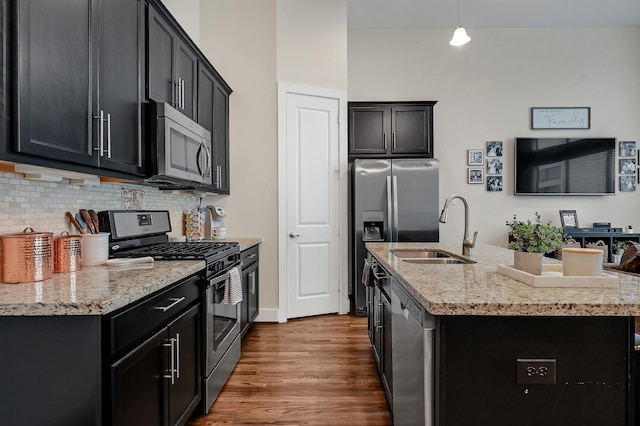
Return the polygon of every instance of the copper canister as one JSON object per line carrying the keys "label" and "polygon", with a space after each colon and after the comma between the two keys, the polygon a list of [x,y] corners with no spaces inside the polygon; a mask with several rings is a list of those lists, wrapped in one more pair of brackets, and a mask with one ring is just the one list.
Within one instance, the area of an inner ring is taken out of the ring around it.
{"label": "copper canister", "polygon": [[0,254],[1,274],[2,282],[7,283],[16,283],[40,281],[51,278],[53,271],[53,261],[52,240],[53,234],[50,232],[34,232],[32,228],[27,228],[21,233],[0,235]]}
{"label": "copper canister", "polygon": [[81,249],[82,243],[81,236],[74,236],[65,231],[59,236],[54,239],[54,272],[58,273],[65,272],[73,272],[81,269],[82,267]]}

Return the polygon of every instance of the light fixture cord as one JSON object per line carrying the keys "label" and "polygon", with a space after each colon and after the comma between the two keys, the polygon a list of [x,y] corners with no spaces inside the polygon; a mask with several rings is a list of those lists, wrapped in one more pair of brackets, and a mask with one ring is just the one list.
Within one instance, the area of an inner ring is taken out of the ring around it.
{"label": "light fixture cord", "polygon": [[458,7],[457,22],[458,22],[457,27],[460,27],[460,0],[458,0]]}

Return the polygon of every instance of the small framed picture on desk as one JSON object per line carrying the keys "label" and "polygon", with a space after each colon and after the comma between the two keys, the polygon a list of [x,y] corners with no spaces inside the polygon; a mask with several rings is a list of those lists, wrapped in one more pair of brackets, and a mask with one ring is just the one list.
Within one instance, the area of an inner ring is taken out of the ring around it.
{"label": "small framed picture on desk", "polygon": [[559,210],[562,228],[579,228],[578,221],[576,210]]}

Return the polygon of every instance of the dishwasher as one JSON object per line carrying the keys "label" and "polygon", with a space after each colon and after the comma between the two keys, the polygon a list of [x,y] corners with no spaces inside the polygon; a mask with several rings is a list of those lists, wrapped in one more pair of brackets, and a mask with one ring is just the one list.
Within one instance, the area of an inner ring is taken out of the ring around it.
{"label": "dishwasher", "polygon": [[435,317],[429,313],[394,279],[392,283],[392,359],[393,387],[393,426],[416,425],[433,426],[435,397],[434,392],[434,359]]}

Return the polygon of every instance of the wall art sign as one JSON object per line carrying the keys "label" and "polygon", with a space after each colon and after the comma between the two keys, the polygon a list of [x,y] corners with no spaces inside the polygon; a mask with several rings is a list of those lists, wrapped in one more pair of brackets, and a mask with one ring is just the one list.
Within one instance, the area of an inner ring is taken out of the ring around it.
{"label": "wall art sign", "polygon": [[531,129],[590,129],[590,107],[531,107]]}

